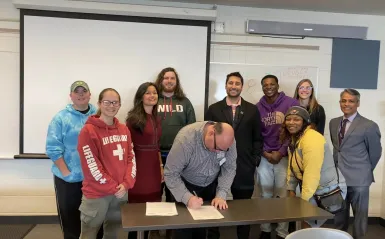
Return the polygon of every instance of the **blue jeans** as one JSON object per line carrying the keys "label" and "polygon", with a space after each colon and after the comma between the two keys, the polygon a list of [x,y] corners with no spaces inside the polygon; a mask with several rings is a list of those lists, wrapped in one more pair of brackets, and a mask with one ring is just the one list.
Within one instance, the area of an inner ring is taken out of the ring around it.
{"label": "blue jeans", "polygon": [[[347,193],[347,187],[345,183],[342,184],[339,185],[335,185],[318,190],[314,193],[317,195],[321,195],[329,192],[337,188],[337,186],[339,186],[342,191],[342,196],[345,200]],[[323,225],[327,220],[326,219],[324,220],[311,220],[305,221],[313,228],[317,228]],[[309,202],[314,205],[317,206],[317,204],[314,198],[315,197],[313,197],[309,199]]]}
{"label": "blue jeans", "polygon": [[[287,191],[286,186],[287,178],[288,162],[287,157],[283,157],[278,164],[270,164],[266,158],[262,157],[261,162],[257,170],[259,181],[261,188],[263,198],[273,198],[277,197],[282,198],[287,197]],[[285,238],[288,234],[288,222],[278,223],[276,230],[278,236]],[[266,232],[271,232],[271,223],[266,223],[261,225],[261,231]]]}

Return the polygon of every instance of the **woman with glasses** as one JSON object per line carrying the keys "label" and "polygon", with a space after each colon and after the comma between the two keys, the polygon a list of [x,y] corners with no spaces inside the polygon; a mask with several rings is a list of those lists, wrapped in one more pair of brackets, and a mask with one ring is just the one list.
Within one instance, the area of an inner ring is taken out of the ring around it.
{"label": "woman with glasses", "polygon": [[[161,201],[161,184],[163,181],[163,166],[161,158],[159,145],[161,134],[160,118],[157,115],[158,91],[154,83],[147,82],[140,85],[134,97],[134,105],[127,115],[126,124],[130,131],[131,132],[138,172],[136,183],[133,189],[129,190],[128,199],[129,203],[157,202]],[[128,238],[137,238],[137,232],[130,232]],[[148,238],[148,232],[145,232],[145,238]]]}
{"label": "woman with glasses", "polygon": [[324,134],[325,122],[326,118],[324,108],[318,103],[314,94],[314,88],[312,82],[308,79],[303,79],[298,83],[294,96],[295,99],[299,100],[301,106],[305,108],[306,108],[310,115],[311,121],[316,126],[316,130],[323,135]]}
{"label": "woman with glasses", "polygon": [[136,172],[135,161],[130,133],[125,125],[120,123],[115,116],[119,112],[121,99],[117,91],[111,88],[106,88],[100,94],[98,100],[99,109],[96,115],[89,117],[79,136],[78,149],[79,154],[84,177],[82,190],[83,194],[82,202],[80,206],[81,232],[80,239],[95,239],[99,229],[103,224],[104,232],[104,238],[117,238],[117,234],[121,226],[120,205],[127,202],[127,190],[132,188],[135,182]]}

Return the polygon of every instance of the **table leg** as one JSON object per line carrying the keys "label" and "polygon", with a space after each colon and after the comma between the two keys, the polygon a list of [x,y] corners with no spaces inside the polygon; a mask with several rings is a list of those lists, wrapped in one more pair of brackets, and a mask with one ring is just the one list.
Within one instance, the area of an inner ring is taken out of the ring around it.
{"label": "table leg", "polygon": [[302,225],[302,221],[296,221],[296,231],[299,230],[301,230]]}
{"label": "table leg", "polygon": [[144,231],[137,231],[137,239],[144,239]]}

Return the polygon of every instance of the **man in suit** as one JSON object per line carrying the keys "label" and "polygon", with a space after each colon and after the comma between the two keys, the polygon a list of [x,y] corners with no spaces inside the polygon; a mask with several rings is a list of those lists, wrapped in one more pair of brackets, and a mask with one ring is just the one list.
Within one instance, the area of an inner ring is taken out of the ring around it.
{"label": "man in suit", "polygon": [[369,187],[374,180],[373,171],[381,157],[382,151],[381,141],[381,136],[378,125],[374,122],[360,115],[357,110],[360,104],[360,95],[358,91],[353,89],[345,89],[340,95],[340,108],[344,115],[331,120],[329,124],[330,134],[333,145],[333,153],[334,159],[345,178],[348,189],[346,199],[346,207],[344,211],[336,214],[335,219],[336,228],[347,231],[349,222],[350,210],[350,204],[354,212],[353,237],[356,239],[364,238],[367,230],[368,211],[369,201]]}
{"label": "man in suit", "polygon": [[[250,199],[253,193],[254,187],[254,175],[256,168],[260,162],[262,152],[263,142],[261,131],[261,120],[258,108],[254,105],[244,100],[240,95],[242,91],[244,81],[242,75],[238,72],[234,72],[227,75],[225,87],[227,95],[224,99],[210,106],[205,115],[205,120],[227,123],[232,126],[235,132],[235,139],[237,143],[237,165],[236,174],[231,190],[234,199]],[[249,239],[250,226],[237,226],[237,233],[238,239]],[[219,231],[215,229],[209,231],[209,238],[219,238]]]}

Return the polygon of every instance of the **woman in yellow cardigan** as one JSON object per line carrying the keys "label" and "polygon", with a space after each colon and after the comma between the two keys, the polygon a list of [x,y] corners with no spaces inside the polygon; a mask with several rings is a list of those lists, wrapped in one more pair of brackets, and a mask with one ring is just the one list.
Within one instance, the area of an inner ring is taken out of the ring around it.
{"label": "woman in yellow cardigan", "polygon": [[[280,140],[284,141],[289,140],[288,160],[287,187],[289,196],[296,197],[296,188],[300,184],[301,198],[317,206],[314,195],[322,195],[332,191],[339,187],[342,191],[342,196],[345,200],[347,189],[344,177],[336,167],[330,150],[327,145],[324,137],[316,131],[310,121],[310,116],[306,109],[299,106],[294,106],[289,109],[285,116],[285,120],[281,130]],[[319,221],[307,221],[303,223],[303,227],[319,227],[327,220]]]}

